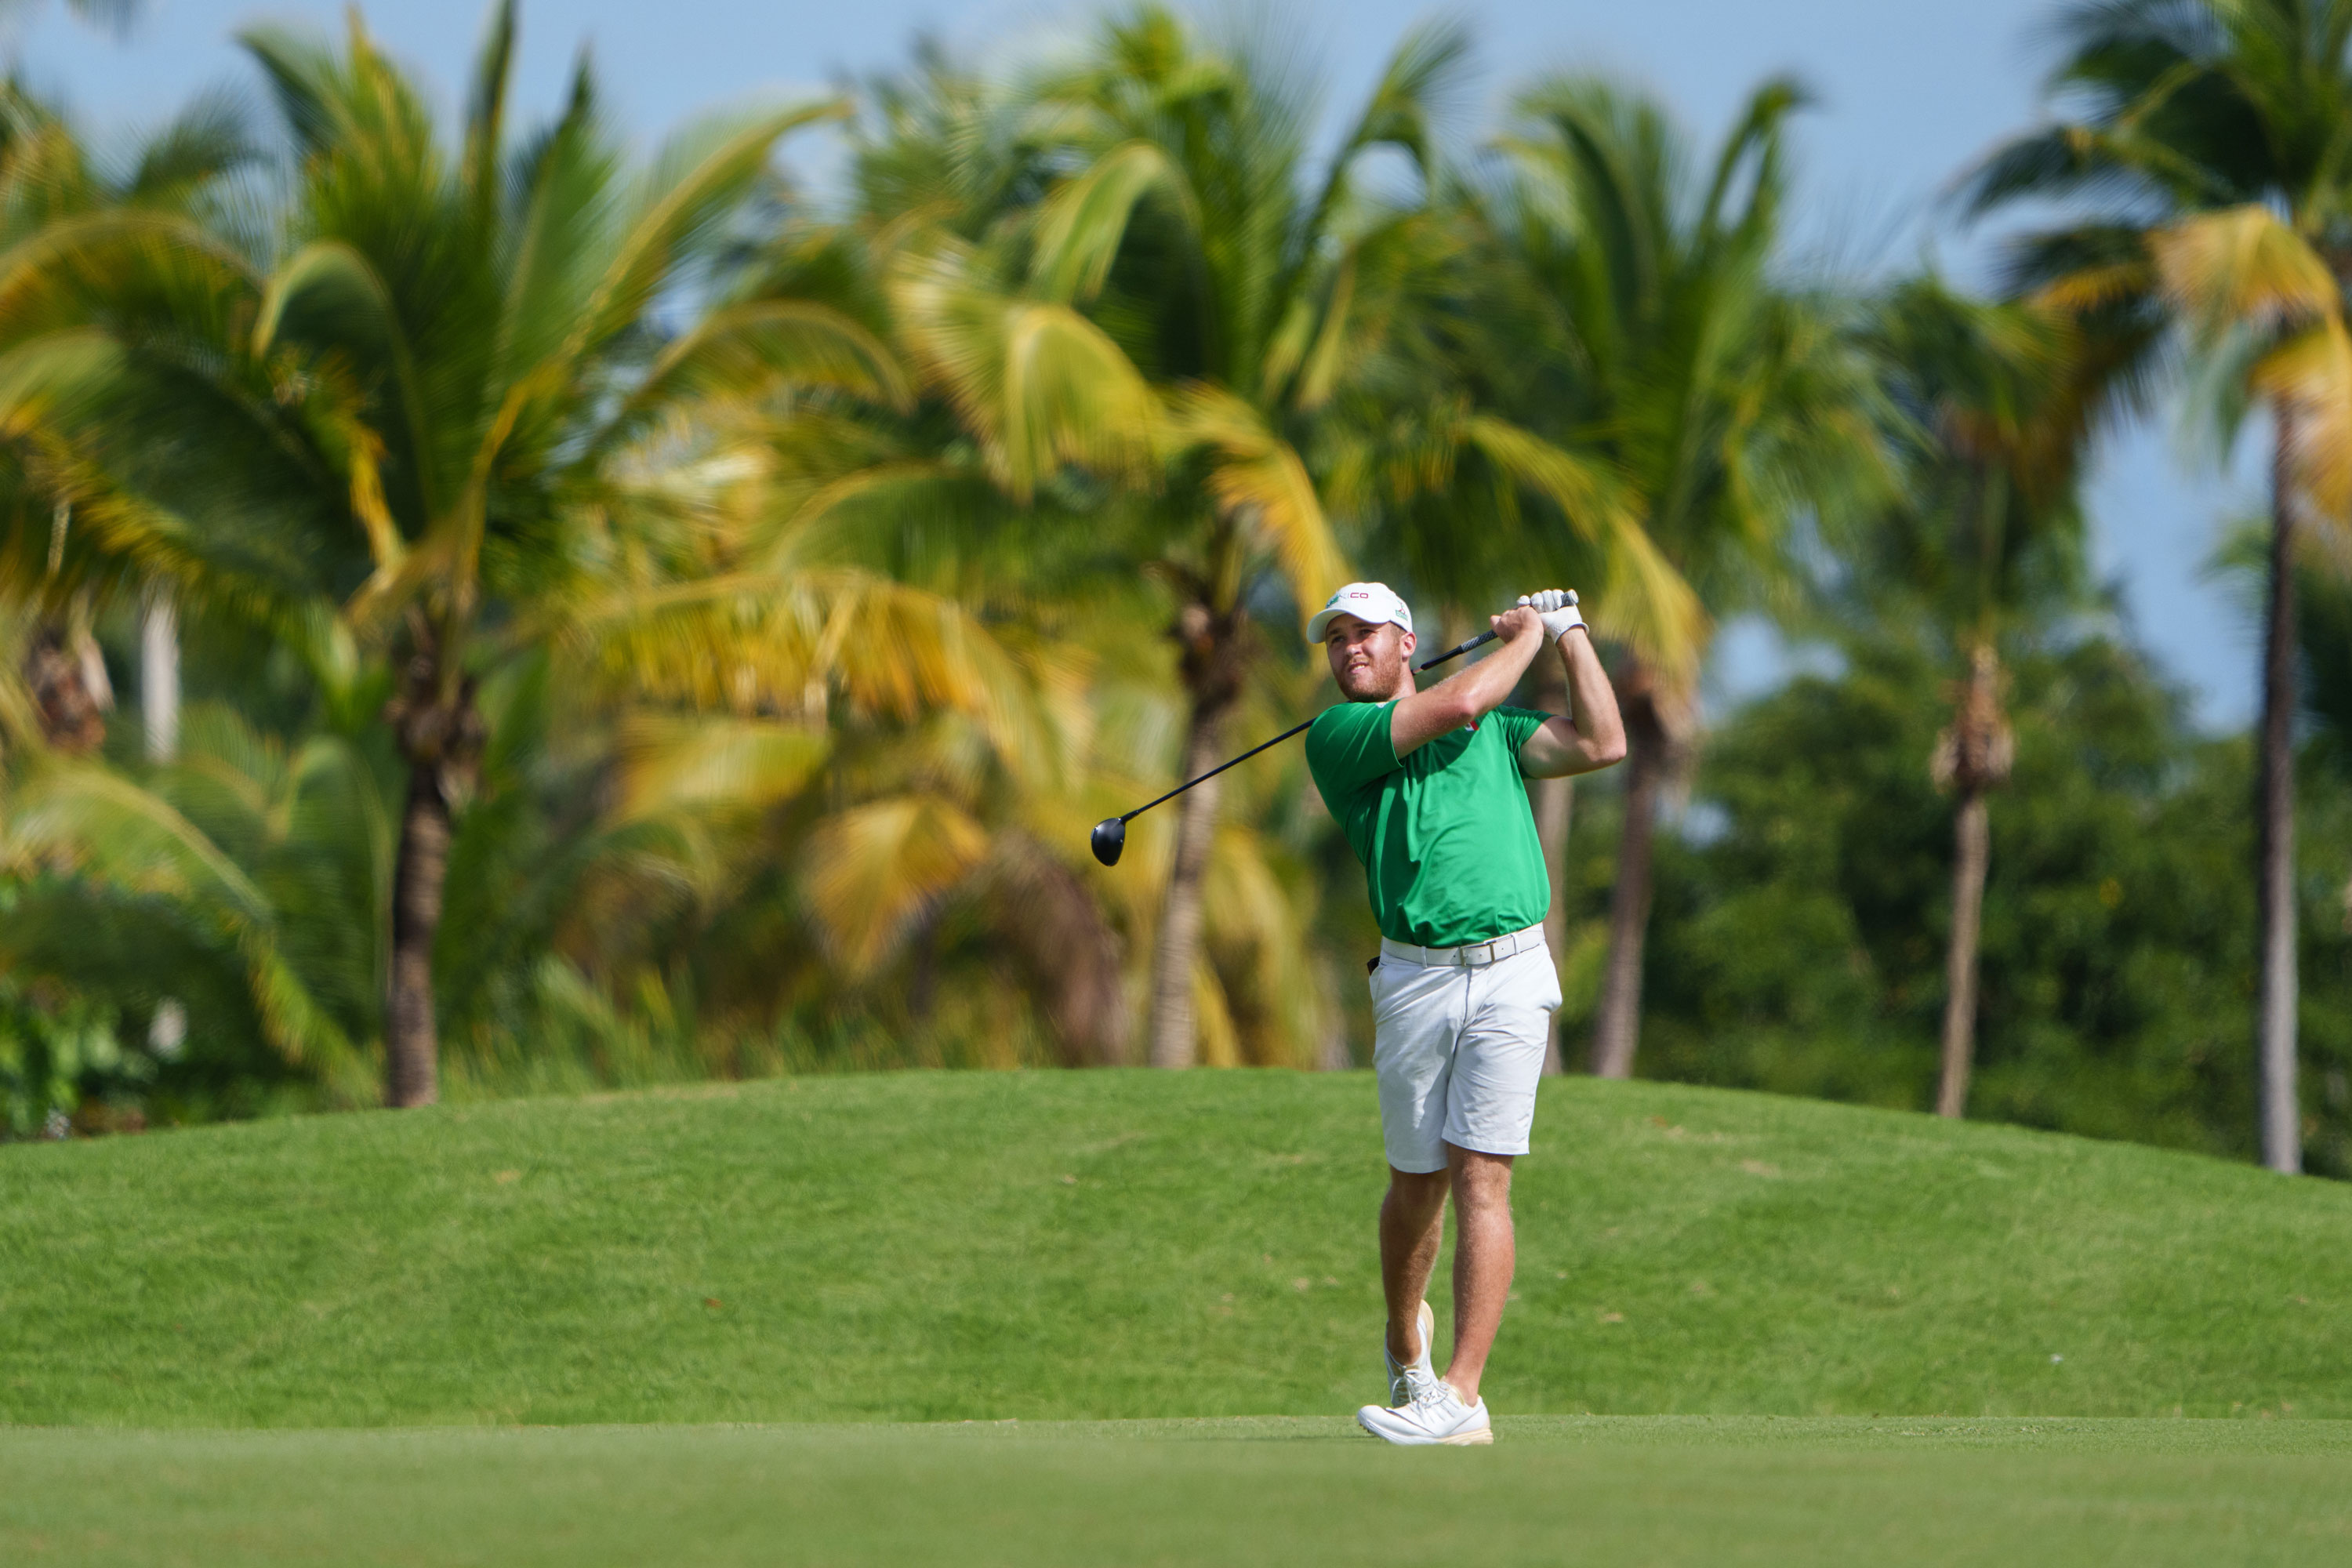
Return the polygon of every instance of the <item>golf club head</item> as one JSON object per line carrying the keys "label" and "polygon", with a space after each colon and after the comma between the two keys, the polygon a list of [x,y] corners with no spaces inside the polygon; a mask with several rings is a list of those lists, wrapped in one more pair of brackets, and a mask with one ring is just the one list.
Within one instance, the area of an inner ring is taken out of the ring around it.
{"label": "golf club head", "polygon": [[1098,823],[1091,832],[1091,847],[1095,858],[1106,867],[1116,866],[1123,851],[1126,833],[1125,821],[1114,816]]}

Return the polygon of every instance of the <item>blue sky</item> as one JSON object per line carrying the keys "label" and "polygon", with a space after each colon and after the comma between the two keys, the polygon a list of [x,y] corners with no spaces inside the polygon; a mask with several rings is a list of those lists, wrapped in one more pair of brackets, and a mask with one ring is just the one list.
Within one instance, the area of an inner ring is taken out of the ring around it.
{"label": "blue sky", "polygon": [[[2052,0],[1984,0],[1961,7],[1906,0],[1654,0],[1642,7],[1589,0],[1496,0],[1451,9],[1472,22],[1479,43],[1478,100],[1465,105],[1465,131],[1475,132],[1517,81],[1545,67],[1610,68],[1656,88],[1697,131],[1717,132],[1755,82],[1769,72],[1795,71],[1820,99],[1800,131],[1801,182],[1812,241],[1846,260],[1894,265],[1933,252],[1964,279],[1982,276],[1986,245],[1941,221],[1936,199],[1953,174],[1998,137],[2032,121],[2044,54],[2035,44]],[[755,4],[743,0],[525,0],[519,84],[526,106],[552,108],[583,41],[592,46],[608,101],[635,133],[648,140],[713,103],[818,90],[834,79],[892,66],[919,30],[958,43],[1008,47],[1064,34],[1088,8],[999,0],[864,0],[835,5]],[[2254,703],[2252,619],[2201,576],[2218,522],[2260,503],[2242,454],[2233,479],[2189,456],[2174,422],[2161,418],[2105,443],[2091,494],[2101,571],[2119,582],[2138,634],[2193,694],[2198,716],[2211,726],[2242,724]],[[145,20],[122,41],[87,30],[53,7],[23,9],[6,46],[37,86],[61,96],[98,129],[156,122],[200,88],[254,80],[230,39],[237,26],[268,18],[340,29],[342,5],[314,0],[148,0]],[[1360,100],[1395,38],[1432,6],[1392,0],[1295,0],[1277,14],[1323,67],[1335,107]],[[365,6],[372,33],[452,98],[464,79],[487,8],[478,0],[404,0]],[[1750,634],[1726,639],[1717,689],[1735,693],[1769,680],[1783,665],[1767,638]],[[804,141],[789,151],[820,184],[831,163],[821,144]]]}

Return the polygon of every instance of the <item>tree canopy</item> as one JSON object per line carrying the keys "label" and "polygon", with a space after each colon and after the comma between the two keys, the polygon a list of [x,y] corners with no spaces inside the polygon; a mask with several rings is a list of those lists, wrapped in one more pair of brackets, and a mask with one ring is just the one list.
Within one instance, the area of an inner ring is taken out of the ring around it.
{"label": "tree canopy", "polygon": [[[1273,750],[1139,824],[1118,868],[1090,861],[1085,831],[1331,700],[1302,616],[1351,575],[1390,581],[1447,642],[1525,592],[1577,587],[1627,708],[1633,763],[1541,799],[1569,1064],[1981,1115],[2222,1152],[2352,1172],[2345,888],[2352,875],[2352,616],[2340,520],[2352,479],[2341,145],[2352,127],[2352,10],[2328,0],[2100,5],[2066,14],[2051,89],[2065,118],[1990,150],[1963,183],[1973,208],[2044,202],[1994,298],[1922,268],[1844,277],[1796,254],[1798,82],[1766,77],[1712,145],[1627,82],[1577,73],[1519,81],[1488,125],[1460,113],[1471,32],[1441,22],[1405,34],[1362,101],[1339,104],[1284,50],[1157,5],[1101,13],[1059,47],[991,70],[935,46],[842,95],[702,118],[641,155],[612,121],[587,57],[546,123],[514,122],[517,7],[497,3],[454,118],[352,20],[340,38],[263,26],[242,37],[268,101],[204,99],[126,154],[18,83],[0,93],[0,1134],[660,1079],[907,1065],[1349,1065],[1369,1052],[1360,874],[1295,749]],[[2097,435],[2170,387],[2223,439],[2267,409],[2280,497],[2266,543],[2223,529],[2234,580],[2262,584],[2283,719],[2251,738],[2200,732],[2093,572],[2081,488]],[[1798,673],[1739,706],[1706,700],[1722,626],[1777,626]],[[799,132],[824,121],[847,143],[833,186],[793,178]],[[129,696],[168,716],[176,744],[147,746]]]}

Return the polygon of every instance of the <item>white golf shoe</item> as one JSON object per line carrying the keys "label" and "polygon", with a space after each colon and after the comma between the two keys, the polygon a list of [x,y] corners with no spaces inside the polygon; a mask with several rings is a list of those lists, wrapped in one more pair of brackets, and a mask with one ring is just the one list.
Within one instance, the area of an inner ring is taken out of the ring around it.
{"label": "white golf shoe", "polygon": [[1443,1379],[1433,1379],[1428,1386],[1417,1392],[1410,1403],[1396,1409],[1370,1405],[1360,1408],[1356,1420],[1367,1432],[1390,1443],[1402,1446],[1471,1446],[1490,1444],[1493,1440],[1491,1423],[1484,1400],[1466,1405]]}
{"label": "white golf shoe", "polygon": [[1399,1363],[1388,1351],[1385,1331],[1383,1336],[1383,1356],[1389,1381],[1389,1407],[1400,1407],[1409,1405],[1419,1390],[1437,1381],[1432,1360],[1433,1334],[1433,1313],[1424,1300],[1418,1308],[1417,1321],[1420,1342],[1419,1354],[1411,1364]]}

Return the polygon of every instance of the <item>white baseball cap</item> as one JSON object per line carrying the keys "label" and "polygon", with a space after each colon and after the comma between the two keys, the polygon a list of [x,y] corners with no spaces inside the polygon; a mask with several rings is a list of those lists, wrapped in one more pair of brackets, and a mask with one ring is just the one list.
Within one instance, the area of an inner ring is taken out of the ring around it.
{"label": "white baseball cap", "polygon": [[1343,586],[1330,596],[1324,606],[1308,620],[1308,640],[1318,643],[1324,639],[1329,623],[1337,615],[1349,615],[1370,624],[1393,623],[1407,632],[1413,631],[1411,611],[1403,600],[1385,584],[1376,582],[1357,582]]}

